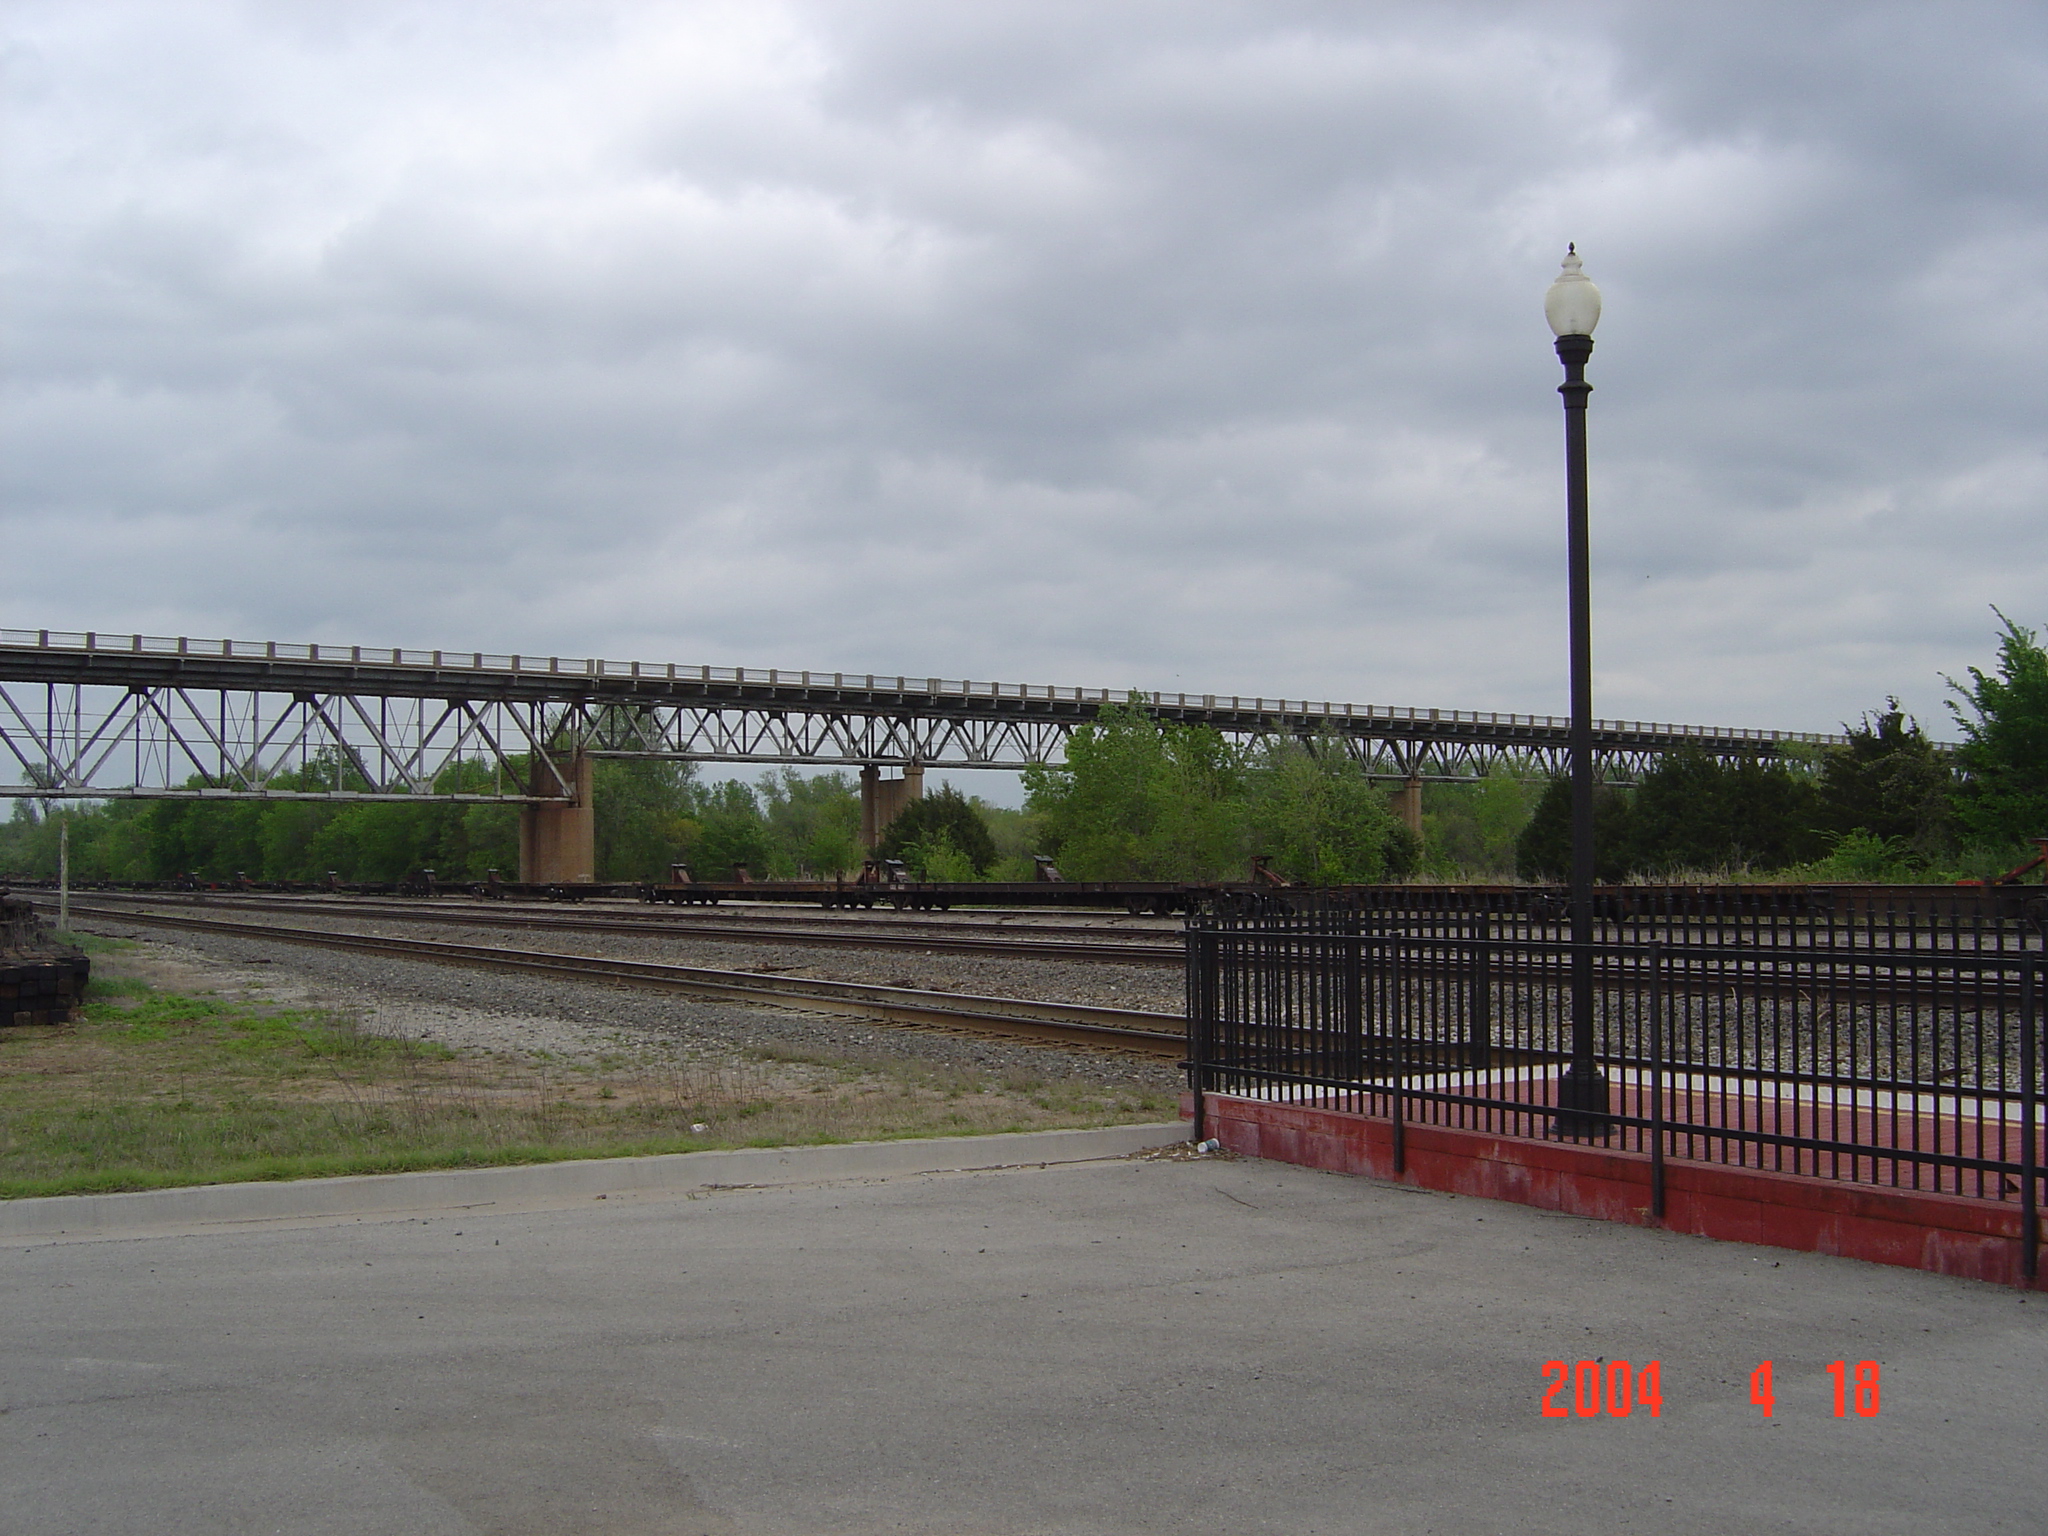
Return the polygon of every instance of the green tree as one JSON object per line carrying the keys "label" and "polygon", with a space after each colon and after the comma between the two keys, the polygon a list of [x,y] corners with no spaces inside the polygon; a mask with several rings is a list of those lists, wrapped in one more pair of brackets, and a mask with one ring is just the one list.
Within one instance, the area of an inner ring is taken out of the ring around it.
{"label": "green tree", "polygon": [[1517,864],[1517,843],[1548,783],[1499,764],[1486,773],[1466,783],[1425,785],[1423,792],[1424,820],[1424,856],[1431,873],[1441,878],[1513,879]]}
{"label": "green tree", "polygon": [[[1561,883],[1569,879],[1572,853],[1570,780],[1562,776],[1551,779],[1516,842],[1516,870],[1522,880]],[[1596,784],[1594,790],[1594,830],[1595,880],[1608,884],[1617,883],[1628,875],[1632,829],[1632,804],[1628,792],[1614,785]]]}
{"label": "green tree", "polygon": [[963,860],[968,879],[985,874],[996,860],[997,850],[988,826],[974,804],[949,784],[906,804],[885,830],[876,849],[881,857],[901,859],[919,878],[952,878],[931,872],[937,867],[957,872]]}
{"label": "green tree", "polygon": [[[308,826],[321,817],[307,842],[303,863],[282,839],[278,858],[265,866],[267,878],[317,879],[332,871],[345,880],[396,881],[428,868],[445,880],[482,879],[492,867],[509,875],[517,864],[517,810],[508,806],[483,806],[421,797],[320,805],[307,818]],[[458,759],[443,766],[430,786],[438,794],[491,794],[497,789],[498,776],[491,763]],[[293,802],[267,803],[266,812],[286,811],[285,827],[290,828]]]}
{"label": "green tree", "polygon": [[1878,711],[1866,714],[1858,725],[1844,727],[1848,745],[1828,750],[1821,762],[1818,784],[1819,826],[1839,841],[1853,833],[1865,833],[1879,845],[1896,844],[1927,861],[1948,856],[1954,848],[1954,818],[1950,800],[1956,784],[1951,768],[1916,721],[1907,716],[1894,696]]}
{"label": "green tree", "polygon": [[514,807],[480,804],[459,807],[459,833],[467,855],[460,874],[468,880],[483,880],[494,869],[505,879],[515,879],[519,873],[520,839],[519,813]]}
{"label": "green tree", "polygon": [[[512,805],[467,803],[438,806],[435,823],[439,839],[432,860],[422,863],[447,879],[483,880],[493,869],[506,879],[516,878],[519,866],[520,812]],[[507,775],[496,764],[483,758],[453,762],[436,777],[437,791],[492,796],[508,788]],[[512,760],[510,782],[516,784],[525,774],[524,758]]]}
{"label": "green tree", "polygon": [[338,812],[336,804],[316,801],[284,801],[265,806],[259,825],[258,837],[260,877],[271,879],[304,880],[317,879],[325,871],[319,870],[316,852],[320,835]]}
{"label": "green tree", "polygon": [[0,829],[0,876],[11,875],[29,878],[44,878],[47,866],[55,867],[55,827],[31,799],[12,799],[8,820]]}
{"label": "green tree", "polygon": [[962,883],[984,878],[986,867],[977,867],[970,856],[956,846],[947,828],[939,827],[923,838],[904,845],[900,852],[907,870],[917,879],[946,883]]}
{"label": "green tree", "polygon": [[[261,826],[264,803],[253,801],[205,801],[194,799],[148,801],[141,814],[153,866],[150,878],[163,879],[194,872],[207,879],[232,879],[238,872],[260,877],[264,866]],[[193,778],[185,787],[195,789],[209,787],[203,779]]]}
{"label": "green tree", "polygon": [[593,766],[593,835],[597,878],[604,881],[664,880],[683,850],[695,798],[694,763],[654,758],[599,759]]}
{"label": "green tree", "polygon": [[82,841],[74,843],[74,866],[80,878],[131,881],[149,878],[149,850],[140,819],[140,803],[133,801],[118,801],[88,808],[81,818],[80,830],[86,834]]}
{"label": "green tree", "polygon": [[10,875],[38,878],[54,877],[58,873],[60,824],[69,820],[72,874],[76,881],[152,879],[147,840],[141,833],[142,802],[50,802],[46,812],[33,800],[15,799],[6,821],[0,823],[0,878]]}
{"label": "green tree", "polygon": [[764,872],[771,852],[766,827],[755,792],[743,782],[728,780],[706,787],[693,797],[690,813],[679,826],[682,856],[701,879],[717,882],[732,878],[735,867],[743,864],[752,872]]}
{"label": "green tree", "polygon": [[1027,810],[993,805],[977,797],[969,797],[989,828],[997,853],[997,859],[989,874],[993,880],[1027,882],[1035,879],[1035,854],[1042,851],[1043,841],[1038,818]]}
{"label": "green tree", "polygon": [[1964,738],[1955,755],[1962,777],[1953,800],[1955,815],[1969,838],[1978,844],[2000,846],[2048,835],[2048,657],[2034,632],[1999,614],[2004,630],[2000,637],[1998,668],[1992,676],[1972,666],[1967,685],[1948,678],[1951,689],[1961,698],[1948,704]]}
{"label": "green tree", "polygon": [[1796,773],[1783,762],[1754,758],[1720,760],[1692,747],[1664,755],[1639,783],[1631,812],[1626,862],[1631,873],[1665,875],[1750,868],[1772,869],[1820,857],[1826,850],[1818,788],[1810,775]]}
{"label": "green tree", "polygon": [[834,878],[857,870],[862,862],[859,793],[848,776],[838,772],[807,776],[787,767],[761,780],[757,795],[769,844],[767,872],[779,878],[798,877]]}
{"label": "green tree", "polygon": [[1094,722],[1074,730],[1061,765],[1033,764],[1023,772],[1028,808],[1038,821],[1046,847],[1069,878],[1101,880],[1168,880],[1243,876],[1247,837],[1246,772],[1242,755],[1212,729],[1156,721],[1135,694],[1128,704],[1105,707]]}
{"label": "green tree", "polygon": [[1317,885],[1378,882],[1406,878],[1413,870],[1419,849],[1416,839],[1388,808],[1385,795],[1368,778],[1364,767],[1337,739],[1298,740],[1270,737],[1257,748],[1248,777],[1248,817],[1257,851],[1272,858],[1274,868],[1292,880]]}

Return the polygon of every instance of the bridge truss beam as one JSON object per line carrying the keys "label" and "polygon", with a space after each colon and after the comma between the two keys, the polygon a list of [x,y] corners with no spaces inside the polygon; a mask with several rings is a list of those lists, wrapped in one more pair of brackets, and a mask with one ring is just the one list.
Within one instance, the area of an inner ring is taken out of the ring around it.
{"label": "bridge truss beam", "polygon": [[[1335,738],[1376,776],[1403,781],[1463,781],[1498,767],[1530,775],[1563,770],[1569,723],[1560,717],[1209,695],[1161,694],[914,678],[129,636],[0,630],[0,797],[390,799],[558,804],[574,797],[564,764],[580,752],[602,757],[764,764],[1014,769],[1061,759],[1068,736],[1107,706],[1133,699],[1161,719],[1209,726],[1238,741],[1278,735]],[[1778,754],[1792,743],[1831,744],[1840,737],[1601,721],[1595,735],[1603,773],[1625,783],[1664,753],[1686,745],[1724,757]]]}

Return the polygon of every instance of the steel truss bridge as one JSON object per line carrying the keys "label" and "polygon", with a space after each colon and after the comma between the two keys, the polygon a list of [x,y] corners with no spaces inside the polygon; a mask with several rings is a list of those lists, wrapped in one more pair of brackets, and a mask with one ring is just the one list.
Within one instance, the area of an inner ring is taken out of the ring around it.
{"label": "steel truss bridge", "polygon": [[[897,676],[682,666],[586,659],[0,629],[0,798],[434,799],[559,805],[576,799],[573,758],[582,755],[731,763],[1010,769],[1060,760],[1067,737],[1109,705],[1135,700],[1161,720],[1209,726],[1238,741],[1278,735],[1337,739],[1377,777],[1409,783],[1468,780],[1499,765],[1527,775],[1564,771],[1570,722],[1551,716],[1176,693],[1154,693]],[[1842,736],[1602,720],[1594,729],[1601,772],[1625,783],[1660,755],[1687,746],[1723,758],[1776,755],[1789,744],[1840,745]]]}

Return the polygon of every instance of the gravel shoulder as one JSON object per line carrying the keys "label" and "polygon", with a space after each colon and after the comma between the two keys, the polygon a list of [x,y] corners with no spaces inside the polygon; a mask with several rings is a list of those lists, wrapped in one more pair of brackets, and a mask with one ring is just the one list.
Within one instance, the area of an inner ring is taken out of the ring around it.
{"label": "gravel shoulder", "polygon": [[[75,926],[135,943],[121,963],[155,969],[158,985],[337,1011],[373,1033],[434,1041],[453,1049],[549,1056],[572,1062],[666,1058],[712,1063],[766,1055],[888,1058],[988,1073],[1021,1072],[1051,1080],[1172,1092],[1180,1076],[1170,1065],[1097,1052],[877,1024],[772,1007],[689,999],[646,990],[343,953],[233,936],[188,933],[97,917]],[[1178,1012],[1178,974],[1171,990],[1147,968],[1107,967],[921,955],[598,935],[545,934],[536,941],[500,929],[439,928],[430,936],[460,942],[809,976]],[[400,923],[333,922],[322,926],[419,938],[419,930]]]}

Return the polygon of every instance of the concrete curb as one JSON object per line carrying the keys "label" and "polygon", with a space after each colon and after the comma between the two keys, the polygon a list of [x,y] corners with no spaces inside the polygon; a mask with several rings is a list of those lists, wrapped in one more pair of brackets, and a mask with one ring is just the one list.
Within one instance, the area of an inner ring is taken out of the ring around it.
{"label": "concrete curb", "polygon": [[602,1158],[504,1167],[202,1186],[122,1193],[34,1198],[0,1202],[0,1242],[24,1238],[79,1237],[155,1228],[200,1228],[258,1222],[329,1218],[605,1196],[682,1193],[711,1186],[767,1186],[1107,1159],[1187,1137],[1184,1124],[1177,1122],[1104,1128],[799,1147],[723,1150],[629,1158]]}

